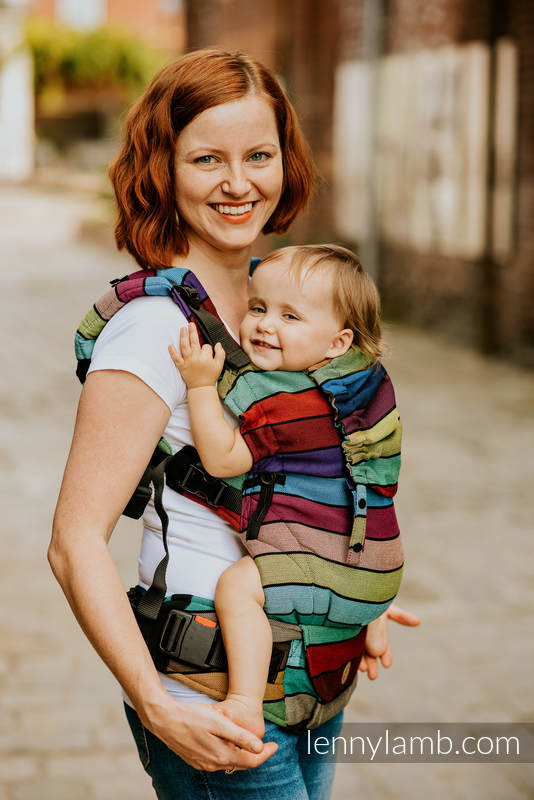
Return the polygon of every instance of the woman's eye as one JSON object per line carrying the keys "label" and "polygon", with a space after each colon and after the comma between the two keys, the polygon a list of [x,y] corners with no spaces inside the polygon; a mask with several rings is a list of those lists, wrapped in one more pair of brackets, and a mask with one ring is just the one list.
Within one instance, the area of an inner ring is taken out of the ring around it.
{"label": "woman's eye", "polygon": [[251,306],[249,309],[250,312],[257,313],[264,313],[264,311],[263,307],[259,306]]}
{"label": "woman's eye", "polygon": [[266,160],[271,157],[268,153],[259,151],[261,152],[259,152],[253,153],[249,158],[251,161],[256,162],[261,162]]}
{"label": "woman's eye", "polygon": [[215,162],[215,157],[211,155],[204,155],[195,159],[195,163],[206,164],[211,164]]}

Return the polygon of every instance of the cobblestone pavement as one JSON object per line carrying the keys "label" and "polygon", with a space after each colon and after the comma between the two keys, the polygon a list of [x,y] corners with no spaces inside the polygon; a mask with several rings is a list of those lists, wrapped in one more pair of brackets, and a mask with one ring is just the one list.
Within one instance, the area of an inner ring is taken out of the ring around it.
{"label": "cobblestone pavement", "polygon": [[[80,236],[80,222],[95,215],[93,196],[0,186],[0,241],[5,278],[0,303],[5,330],[2,351],[1,429],[2,503],[7,512],[3,528],[0,595],[0,800],[149,800],[153,795],[130,740],[116,685],[79,630],[49,569],[45,557],[53,510],[74,421],[78,387],[73,376],[72,331],[108,279],[129,272],[132,264],[90,234],[91,226]],[[350,721],[527,721],[533,719],[532,664],[534,660],[531,614],[534,585],[532,573],[532,448],[534,436],[534,376],[504,364],[483,359],[456,344],[396,326],[388,331],[393,350],[387,364],[395,382],[405,430],[405,452],[398,512],[405,539],[407,567],[399,601],[424,619],[419,630],[391,630],[395,666],[372,684],[364,677],[346,715]],[[534,796],[532,765],[448,765],[342,764],[338,768],[333,800],[353,798],[484,798],[510,800]],[[135,582],[137,523],[122,520],[111,546],[126,586]]]}

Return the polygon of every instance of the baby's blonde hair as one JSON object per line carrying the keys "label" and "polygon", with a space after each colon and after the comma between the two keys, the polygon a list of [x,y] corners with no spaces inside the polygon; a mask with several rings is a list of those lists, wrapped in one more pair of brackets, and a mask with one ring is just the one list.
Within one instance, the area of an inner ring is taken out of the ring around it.
{"label": "baby's blonde hair", "polygon": [[334,311],[339,318],[341,326],[352,330],[354,334],[354,344],[376,361],[384,354],[386,348],[381,336],[380,309],[380,298],[374,281],[364,270],[357,256],[347,248],[333,244],[287,246],[274,251],[265,257],[258,266],[289,256],[289,269],[299,284],[304,281],[307,274],[311,274],[317,269],[328,269],[332,277],[332,299]]}

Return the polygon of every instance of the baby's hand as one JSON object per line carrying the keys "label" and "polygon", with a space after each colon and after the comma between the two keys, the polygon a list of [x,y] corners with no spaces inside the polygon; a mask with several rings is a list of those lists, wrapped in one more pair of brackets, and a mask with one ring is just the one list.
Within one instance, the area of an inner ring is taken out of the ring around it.
{"label": "baby's hand", "polygon": [[174,346],[170,345],[168,349],[174,363],[179,370],[186,384],[189,389],[214,385],[223,368],[225,359],[225,351],[220,343],[216,343],[214,349],[208,344],[200,345],[197,329],[195,323],[189,323],[188,327],[180,329],[180,340],[181,356]]}

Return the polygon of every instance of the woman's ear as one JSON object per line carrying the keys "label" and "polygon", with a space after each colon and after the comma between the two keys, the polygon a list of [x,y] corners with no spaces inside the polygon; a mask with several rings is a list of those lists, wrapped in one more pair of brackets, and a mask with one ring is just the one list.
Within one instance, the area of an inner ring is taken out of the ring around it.
{"label": "woman's ear", "polygon": [[333,358],[342,355],[347,352],[353,342],[354,334],[352,330],[348,329],[343,329],[336,334],[331,343],[325,355],[325,358]]}

